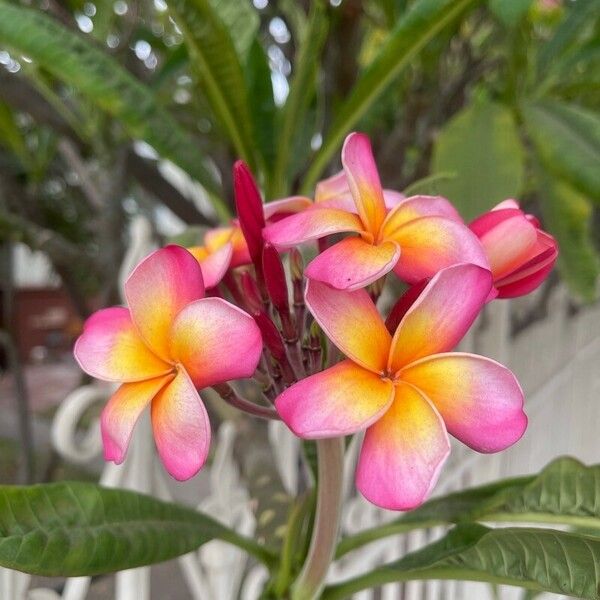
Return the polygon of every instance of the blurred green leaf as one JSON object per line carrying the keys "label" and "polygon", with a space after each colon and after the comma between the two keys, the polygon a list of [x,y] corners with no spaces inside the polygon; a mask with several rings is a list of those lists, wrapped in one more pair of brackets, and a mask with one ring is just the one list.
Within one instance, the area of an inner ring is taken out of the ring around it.
{"label": "blurred green leaf", "polygon": [[260,19],[256,10],[253,6],[251,0],[210,0],[210,2],[228,31],[232,41],[243,64],[256,38],[260,23]]}
{"label": "blurred green leaf", "polygon": [[356,548],[379,539],[417,529],[431,527],[442,524],[470,521],[519,522],[557,524],[600,530],[600,507],[596,499],[600,496],[600,465],[587,466],[570,457],[561,457],[550,463],[537,475],[501,480],[482,486],[431,499],[420,507],[383,525],[368,529],[343,539],[340,543],[337,552],[338,557]]}
{"label": "blurred green leaf", "polygon": [[387,89],[390,85],[414,59],[427,43],[468,8],[477,4],[479,0],[416,0],[403,15],[389,35],[374,60],[361,75],[348,97],[338,108],[334,122],[326,133],[323,144],[315,156],[305,179],[304,188],[305,192],[310,193],[330,159],[339,148],[344,138]]}
{"label": "blurred green leaf", "polygon": [[238,54],[231,35],[221,17],[210,0],[171,0],[168,5],[170,13],[182,32],[188,49],[192,67],[197,70],[202,82],[202,91],[206,96],[215,115],[239,157],[249,163],[253,169],[256,165],[256,148],[252,134],[252,118],[248,102],[248,92],[242,67],[241,58]]}
{"label": "blurred green leaf", "polygon": [[421,195],[437,195],[441,194],[440,190],[440,186],[442,182],[454,179],[457,177],[456,173],[443,173],[443,172],[427,176],[412,183],[403,190],[403,194],[406,196]]}
{"label": "blurred green leaf", "polygon": [[277,154],[273,177],[273,195],[276,197],[290,193],[288,179],[292,151],[295,146],[295,142],[306,128],[307,124],[307,111],[315,92],[315,80],[318,68],[321,51],[326,38],[327,28],[324,6],[322,0],[316,0],[312,5],[311,12],[301,40],[290,87],[290,92],[281,113],[281,117],[278,130]]}
{"label": "blurred green leaf", "polygon": [[573,105],[551,100],[546,100],[525,106],[523,112],[528,133],[544,166],[554,174],[564,178],[574,187],[581,192],[589,195],[591,199],[600,202],[600,118],[597,114]]}
{"label": "blurred green leaf", "polygon": [[210,517],[195,510],[129,491],[105,488],[91,483],[65,482],[24,487],[18,486],[0,486],[0,566],[40,575],[68,577],[99,574],[137,567],[167,560],[189,552],[215,538],[237,545],[267,564],[273,559],[269,552],[251,540],[242,537]]}
{"label": "blurred green leaf", "polygon": [[488,4],[491,11],[502,23],[509,27],[514,27],[527,13],[533,1],[534,0],[488,0]]}
{"label": "blurred green leaf", "polygon": [[14,113],[8,105],[0,100],[0,144],[3,145],[14,153],[25,168],[32,165],[32,160],[24,138],[16,122]]}
{"label": "blurred green leaf", "polygon": [[592,207],[590,201],[566,183],[540,170],[539,179],[541,197],[541,206],[545,224],[557,239],[560,249],[558,265],[561,276],[574,294],[585,301],[592,301],[597,297],[598,279],[600,272],[600,257],[592,241]]}
{"label": "blurred green leaf", "polygon": [[477,215],[490,209],[499,202],[510,197],[518,197],[523,185],[524,173],[524,154],[515,123],[510,110],[497,103],[482,99],[474,102],[457,114],[445,125],[435,143],[432,162],[432,171],[455,173],[455,178],[439,182],[438,188],[441,194],[453,201],[466,219],[470,220]]}
{"label": "blurred green leaf", "polygon": [[79,35],[68,30],[57,22],[39,11],[19,6],[0,0],[0,43],[6,44],[16,52],[27,56],[60,80],[72,86],[96,105],[122,123],[132,139],[142,139],[152,146],[160,155],[171,160],[196,179],[210,191],[216,192],[218,188],[213,175],[204,167],[195,142],[163,107],[158,104],[152,91],[129,73],[114,59]]}
{"label": "blurred green leaf", "polygon": [[345,581],[326,588],[322,596],[322,600],[342,600],[361,590],[380,586],[387,583],[416,580],[446,579],[480,581],[518,586],[534,590],[562,594],[584,599],[597,600],[600,583],[600,572],[597,567],[600,560],[600,539],[551,529],[517,528],[490,529],[476,524],[458,525],[442,539],[395,562],[383,566],[349,581]]}

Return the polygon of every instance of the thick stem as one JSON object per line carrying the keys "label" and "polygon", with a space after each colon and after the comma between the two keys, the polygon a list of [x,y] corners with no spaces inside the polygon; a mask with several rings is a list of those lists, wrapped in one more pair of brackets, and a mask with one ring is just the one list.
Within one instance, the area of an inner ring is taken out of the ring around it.
{"label": "thick stem", "polygon": [[342,502],[344,439],[339,438],[317,440],[318,474],[317,503],[315,521],[309,551],[302,570],[292,587],[291,600],[315,600],[319,595],[324,585],[326,576],[334,557],[339,530]]}

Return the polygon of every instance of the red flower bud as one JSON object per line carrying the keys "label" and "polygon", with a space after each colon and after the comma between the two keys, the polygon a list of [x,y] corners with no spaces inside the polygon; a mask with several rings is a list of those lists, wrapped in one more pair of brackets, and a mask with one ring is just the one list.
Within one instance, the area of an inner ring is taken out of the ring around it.
{"label": "red flower bud", "polygon": [[278,362],[287,362],[287,356],[283,340],[277,328],[268,315],[264,312],[259,312],[261,313],[254,314],[253,317],[261,332],[265,346],[266,346],[273,356]]}
{"label": "red flower bud", "polygon": [[262,233],[265,223],[262,200],[254,178],[248,166],[242,161],[237,161],[234,165],[233,171],[235,203],[241,229],[247,244],[250,256],[257,270],[261,270],[262,251],[264,243]]}
{"label": "red flower bud", "polygon": [[419,296],[426,286],[429,281],[428,279],[423,279],[423,280],[415,284],[405,291],[392,308],[385,322],[385,323],[388,330],[393,336],[400,322],[406,313]]}
{"label": "red flower bud", "polygon": [[278,312],[289,313],[289,307],[288,290],[285,271],[279,254],[275,247],[267,243],[263,249],[263,254],[262,261],[264,278],[269,296]]}
{"label": "red flower bud", "polygon": [[244,271],[240,276],[240,280],[244,298],[245,304],[253,314],[257,314],[263,311],[263,306],[260,293],[256,282],[252,276],[248,271]]}

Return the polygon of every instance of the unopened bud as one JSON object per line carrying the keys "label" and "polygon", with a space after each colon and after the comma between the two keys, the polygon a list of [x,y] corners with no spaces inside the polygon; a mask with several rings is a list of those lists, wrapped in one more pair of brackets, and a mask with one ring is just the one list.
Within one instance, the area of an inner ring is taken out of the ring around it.
{"label": "unopened bud", "polygon": [[262,260],[264,277],[268,294],[275,308],[281,313],[288,313],[289,309],[288,290],[285,271],[279,254],[275,247],[267,243],[263,249],[263,255]]}
{"label": "unopened bud", "polygon": [[256,282],[249,271],[244,271],[241,275],[240,279],[244,300],[246,305],[254,315],[262,312],[263,307],[260,293]]}
{"label": "unopened bud", "polygon": [[303,276],[304,268],[304,263],[301,252],[296,248],[292,248],[289,252],[290,263],[290,267],[291,275],[293,280],[302,280]]}

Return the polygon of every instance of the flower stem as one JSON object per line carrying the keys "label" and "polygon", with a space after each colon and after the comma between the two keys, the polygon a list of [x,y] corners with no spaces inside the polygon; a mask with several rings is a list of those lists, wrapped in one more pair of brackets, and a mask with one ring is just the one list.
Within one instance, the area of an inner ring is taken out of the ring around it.
{"label": "flower stem", "polygon": [[291,594],[291,600],[315,600],[319,595],[324,585],[326,576],[330,565],[333,560],[338,536],[342,502],[344,439],[340,438],[317,440],[318,478],[316,516],[308,554],[301,572],[292,587]]}

